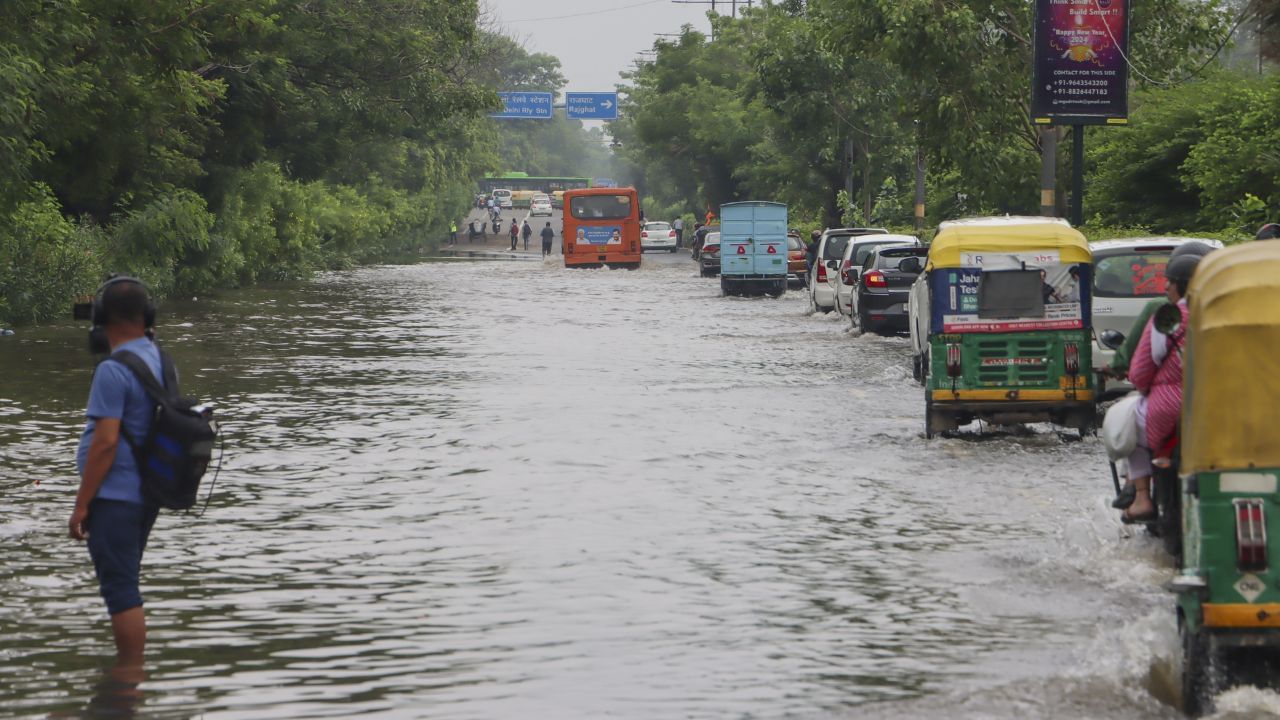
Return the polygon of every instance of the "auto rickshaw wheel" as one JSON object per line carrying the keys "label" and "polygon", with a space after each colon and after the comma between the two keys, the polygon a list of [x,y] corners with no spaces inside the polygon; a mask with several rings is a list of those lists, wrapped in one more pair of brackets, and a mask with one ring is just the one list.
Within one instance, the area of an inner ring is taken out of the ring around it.
{"label": "auto rickshaw wheel", "polygon": [[1203,631],[1192,632],[1183,621],[1180,626],[1183,653],[1181,680],[1183,712],[1190,717],[1198,717],[1212,711],[1213,685],[1211,676],[1212,664],[1208,644],[1208,640]]}

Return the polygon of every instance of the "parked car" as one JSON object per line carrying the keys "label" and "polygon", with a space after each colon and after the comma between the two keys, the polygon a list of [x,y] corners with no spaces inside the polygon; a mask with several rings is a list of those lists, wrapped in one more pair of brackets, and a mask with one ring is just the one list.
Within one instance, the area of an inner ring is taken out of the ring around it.
{"label": "parked car", "polygon": [[865,262],[874,250],[885,245],[901,245],[916,246],[920,244],[917,237],[905,235],[877,235],[863,236],[852,239],[847,243],[841,258],[838,272],[834,274],[835,282],[836,310],[843,316],[852,317],[854,290]]}
{"label": "parked car", "polygon": [[805,247],[800,235],[793,231],[788,233],[787,240],[788,268],[788,281],[791,286],[803,285],[806,281],[807,264]]}
{"label": "parked car", "polygon": [[642,227],[641,238],[641,248],[642,252],[650,250],[666,250],[673,253],[677,250],[675,231],[669,223],[660,221],[646,222]]}
{"label": "parked car", "polygon": [[854,289],[851,322],[862,333],[908,332],[909,328],[908,302],[912,285],[923,270],[929,249],[918,244],[880,245],[870,252],[861,267]]}
{"label": "parked car", "polygon": [[705,277],[712,277],[718,275],[720,271],[720,244],[721,232],[713,231],[705,234],[700,250],[698,261],[701,275]]}
{"label": "parked car", "polygon": [[[1093,280],[1093,367],[1098,370],[1112,362],[1115,351],[1099,343],[1104,332],[1113,331],[1126,335],[1148,302],[1165,296],[1164,268],[1174,248],[1188,242],[1203,242],[1216,248],[1222,248],[1222,242],[1178,237],[1148,237],[1101,241],[1089,243],[1094,257]],[[1100,393],[1103,397],[1121,395],[1133,388],[1124,380],[1107,379]]]}
{"label": "parked car", "polygon": [[825,230],[820,237],[816,260],[813,267],[808,272],[808,281],[810,305],[813,310],[825,313],[831,312],[836,306],[835,291],[836,275],[846,247],[851,238],[872,234],[887,234],[887,230],[868,228],[838,228]]}
{"label": "parked car", "polygon": [[553,215],[554,211],[549,196],[544,195],[540,195],[535,197],[531,200],[530,207],[530,215],[535,216],[544,215],[549,217]]}

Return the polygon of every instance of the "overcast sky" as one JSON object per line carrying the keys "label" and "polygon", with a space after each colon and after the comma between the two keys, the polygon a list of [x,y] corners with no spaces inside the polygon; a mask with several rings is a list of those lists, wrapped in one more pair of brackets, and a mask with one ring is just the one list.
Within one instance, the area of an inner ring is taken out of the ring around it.
{"label": "overcast sky", "polygon": [[706,15],[710,5],[676,4],[666,0],[482,0],[482,7],[488,7],[504,32],[522,43],[531,51],[550,53],[560,58],[569,91],[598,92],[612,91],[620,80],[619,73],[630,68],[640,51],[651,49],[657,33],[678,33],[682,25],[690,24],[704,33],[710,31]]}

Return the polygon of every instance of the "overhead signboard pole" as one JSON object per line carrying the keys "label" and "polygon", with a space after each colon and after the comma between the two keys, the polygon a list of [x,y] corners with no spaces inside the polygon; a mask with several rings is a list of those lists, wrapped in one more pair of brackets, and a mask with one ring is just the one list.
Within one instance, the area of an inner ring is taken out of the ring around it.
{"label": "overhead signboard pole", "polygon": [[1073,149],[1071,221],[1074,225],[1082,224],[1084,217],[1083,203],[1084,139],[1086,125],[1122,125],[1128,122],[1128,33],[1130,0],[1035,0],[1034,72],[1031,111],[1033,122],[1043,126],[1068,125],[1073,126]]}

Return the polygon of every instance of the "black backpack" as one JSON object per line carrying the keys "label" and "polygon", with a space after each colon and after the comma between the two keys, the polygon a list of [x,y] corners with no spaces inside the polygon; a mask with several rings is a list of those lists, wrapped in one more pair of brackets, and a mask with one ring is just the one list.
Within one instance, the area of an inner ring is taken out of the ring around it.
{"label": "black backpack", "polygon": [[152,503],[166,509],[185,510],[195,506],[200,482],[210,463],[217,432],[216,425],[208,413],[196,412],[194,399],[181,397],[175,367],[168,354],[160,350],[163,388],[143,360],[131,352],[121,350],[110,357],[133,372],[154,404],[151,426],[148,436],[141,442],[131,438],[122,426],[121,431],[133,452],[140,476],[143,496]]}

